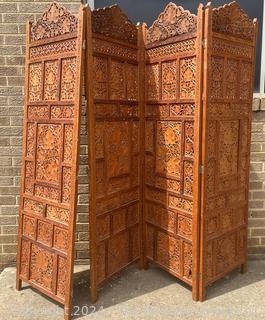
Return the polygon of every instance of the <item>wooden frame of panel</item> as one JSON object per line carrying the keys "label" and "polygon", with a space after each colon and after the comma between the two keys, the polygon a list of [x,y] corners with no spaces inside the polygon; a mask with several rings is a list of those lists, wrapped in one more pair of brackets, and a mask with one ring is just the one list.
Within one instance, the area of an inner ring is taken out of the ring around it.
{"label": "wooden frame of panel", "polygon": [[53,2],[36,23],[27,25],[25,91],[22,171],[20,202],[16,288],[21,291],[22,281],[26,282],[41,292],[64,305],[65,319],[71,319],[75,224],[76,218],[77,188],[81,95],[82,45],[83,35],[84,7],[80,7],[78,16],[73,15],[59,4]]}

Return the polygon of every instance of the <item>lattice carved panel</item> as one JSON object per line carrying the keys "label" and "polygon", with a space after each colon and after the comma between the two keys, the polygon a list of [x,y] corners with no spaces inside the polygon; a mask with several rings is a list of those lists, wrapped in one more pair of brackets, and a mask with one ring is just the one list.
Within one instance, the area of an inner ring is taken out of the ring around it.
{"label": "lattice carved panel", "polygon": [[[230,4],[213,10],[213,23],[212,27],[214,34],[210,39],[208,52],[209,60],[209,71],[207,75],[207,86],[209,90],[207,101],[207,111],[205,117],[205,143],[206,147],[205,162],[204,191],[205,206],[203,210],[206,228],[204,232],[205,246],[203,253],[203,271],[205,275],[205,284],[211,283],[239,265],[244,265],[246,261],[247,224],[248,208],[248,186],[250,143],[250,133],[252,101],[253,64],[255,53],[254,24],[234,1]],[[224,34],[240,38],[240,40],[225,38]]]}
{"label": "lattice carved panel", "polygon": [[91,295],[95,296],[99,284],[129,264],[140,259],[140,239],[141,235],[139,230],[140,212],[140,136],[139,84],[137,54],[137,29],[120,10],[116,5],[111,7],[94,11],[92,15],[92,41],[93,45],[91,55],[93,87],[89,114],[90,122],[90,137],[89,144],[93,138],[96,144],[90,156],[90,164],[95,167],[95,171],[91,174],[90,184],[94,186],[93,196],[95,202],[90,214],[90,219],[94,222],[91,231],[92,235],[90,245],[92,254],[91,259],[92,267],[96,272],[91,271]]}
{"label": "lattice carved panel", "polygon": [[81,52],[83,13],[81,9],[78,17],[73,15],[60,5],[53,3],[37,22],[29,26],[27,43],[26,68],[24,135],[22,167],[21,196],[19,227],[19,233],[17,287],[21,287],[21,280],[29,283],[34,287],[66,306],[66,313],[71,305],[70,295],[71,291],[73,234],[73,227],[75,222],[76,188],[75,178],[77,170],[79,124],[81,61]]}

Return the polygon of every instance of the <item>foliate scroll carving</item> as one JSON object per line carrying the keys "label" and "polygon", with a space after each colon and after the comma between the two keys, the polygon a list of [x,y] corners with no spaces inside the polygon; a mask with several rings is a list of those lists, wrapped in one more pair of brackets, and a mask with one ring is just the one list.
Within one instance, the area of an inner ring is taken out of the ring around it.
{"label": "foliate scroll carving", "polygon": [[193,14],[191,14],[188,10],[184,10],[181,6],[177,6],[177,5],[173,3],[169,3],[166,7],[164,11],[160,14],[158,18],[148,30],[147,33],[147,44],[153,43],[153,42],[165,40],[169,38],[187,33],[192,33],[196,31],[197,21],[197,17]]}
{"label": "foliate scroll carving", "polygon": [[73,100],[75,93],[76,78],[77,64],[76,58],[67,58],[62,60],[62,66],[61,87],[61,100],[65,101],[68,100]]}
{"label": "foliate scroll carving", "polygon": [[253,24],[251,20],[243,10],[242,10],[237,2],[234,1],[229,4],[227,4],[221,7],[213,9],[212,26],[213,31],[222,33],[249,40],[253,40],[254,36],[254,28]]}
{"label": "foliate scroll carving", "polygon": [[165,121],[159,121],[157,125],[157,133],[156,154],[157,152],[156,159],[156,169],[158,173],[165,175],[167,174],[179,179],[180,178],[181,156],[181,136],[182,126],[181,122]]}
{"label": "foliate scroll carving", "polygon": [[121,10],[117,4],[112,6],[103,8],[96,10],[92,11],[92,31],[95,33],[102,34],[105,36],[124,41],[136,45],[137,43],[137,28],[128,18]]}
{"label": "foliate scroll carving", "polygon": [[77,31],[77,27],[78,21],[77,17],[69,12],[66,8],[62,6],[57,3],[52,3],[42,16],[37,22],[32,25],[31,32],[31,40],[35,41],[38,40],[45,39],[74,32]]}
{"label": "foliate scroll carving", "polygon": [[195,71],[195,58],[185,58],[180,60],[180,98],[194,98],[195,94],[195,76],[196,78]]}
{"label": "foliate scroll carving", "polygon": [[42,64],[40,63],[34,63],[29,66],[29,101],[32,102],[36,102],[41,100],[42,98]]}

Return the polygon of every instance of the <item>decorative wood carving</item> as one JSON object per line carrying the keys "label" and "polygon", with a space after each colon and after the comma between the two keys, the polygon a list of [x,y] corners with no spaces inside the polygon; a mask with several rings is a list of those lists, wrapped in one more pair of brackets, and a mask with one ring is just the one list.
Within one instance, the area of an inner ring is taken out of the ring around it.
{"label": "decorative wood carving", "polygon": [[[26,282],[57,301],[65,305],[65,319],[69,319],[71,315],[71,295],[72,285],[74,233],[76,202],[76,181],[79,140],[80,91],[82,43],[83,37],[83,8],[80,9],[79,16],[75,17],[63,7],[53,2],[38,21],[34,25],[29,24],[26,52],[26,68],[24,134],[23,147],[20,212],[19,221],[18,253],[17,274],[17,288],[20,289],[22,280]],[[56,37],[63,34],[63,38]]]}
{"label": "decorative wood carving", "polygon": [[147,32],[147,36],[146,43],[149,44],[154,42],[159,41],[165,40],[172,37],[184,34],[196,32],[196,25],[197,19],[196,15],[192,14],[187,10],[184,10],[182,7],[170,2],[165,9],[154,22]]}
{"label": "decorative wood carving", "polygon": [[213,8],[212,23],[213,23],[212,27],[213,31],[218,32],[229,35],[248,40],[253,41],[255,36],[253,23],[246,13],[242,10],[237,2],[235,1],[217,8]]}
{"label": "decorative wood carving", "polygon": [[31,29],[30,33],[30,37],[31,41],[41,40],[66,34],[77,32],[78,24],[78,18],[72,14],[59,4],[55,2],[44,12],[41,18],[36,21],[36,23],[33,23]]}
{"label": "decorative wood carving", "polygon": [[137,45],[137,28],[128,18],[122,11],[118,5],[113,5],[113,6],[102,8],[92,11],[92,32],[106,36],[115,39],[124,41],[131,44]]}

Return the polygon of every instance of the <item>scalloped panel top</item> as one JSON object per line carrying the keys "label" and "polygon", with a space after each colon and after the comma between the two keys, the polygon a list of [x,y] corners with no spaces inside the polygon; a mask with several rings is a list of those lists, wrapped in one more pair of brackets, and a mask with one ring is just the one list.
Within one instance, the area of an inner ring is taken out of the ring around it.
{"label": "scalloped panel top", "polygon": [[234,1],[229,4],[213,9],[213,15],[212,24],[213,31],[245,39],[249,40],[253,40],[254,34],[254,27],[253,22],[243,10],[242,10],[237,2]]}
{"label": "scalloped panel top", "polygon": [[77,31],[78,19],[75,15],[71,14],[65,7],[58,4],[59,3],[53,2],[43,14],[36,22],[32,24],[31,32],[30,36],[32,41],[40,40],[58,36],[70,33]]}
{"label": "scalloped panel top", "polygon": [[168,39],[168,38],[188,33],[192,33],[196,31],[197,23],[197,19],[196,15],[192,14],[188,10],[184,10],[183,7],[177,5],[173,3],[169,3],[165,9],[153,23],[151,27],[147,31],[147,44]]}
{"label": "scalloped panel top", "polygon": [[122,11],[118,5],[113,5],[113,6],[102,8],[92,11],[92,31],[99,34],[119,40],[131,43],[132,44],[137,45],[137,28]]}

